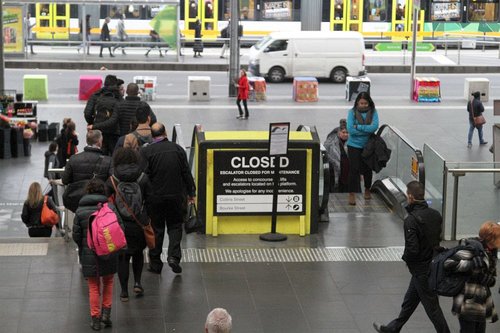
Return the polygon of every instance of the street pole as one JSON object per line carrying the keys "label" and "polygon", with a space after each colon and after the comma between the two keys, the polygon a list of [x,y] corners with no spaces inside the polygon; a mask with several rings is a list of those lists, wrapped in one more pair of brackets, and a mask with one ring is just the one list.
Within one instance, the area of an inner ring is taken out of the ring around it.
{"label": "street pole", "polygon": [[[0,46],[0,91],[2,91],[5,89],[4,82],[4,50],[3,46],[1,48]],[[2,1],[0,0],[0,40],[2,44],[3,45],[4,44],[3,29],[3,8]]]}
{"label": "street pole", "polygon": [[229,97],[237,97],[237,89],[235,85],[238,82],[240,65],[240,56],[239,58],[240,50],[240,44],[238,32],[239,22],[239,0],[231,0],[230,3],[230,24],[229,28],[230,34],[230,52],[229,75]]}
{"label": "street pole", "polygon": [[413,94],[414,86],[415,74],[416,66],[415,64],[416,60],[417,38],[418,21],[419,7],[414,3],[413,17],[412,34],[412,49],[411,68],[411,72],[410,93],[410,100],[413,100]]}

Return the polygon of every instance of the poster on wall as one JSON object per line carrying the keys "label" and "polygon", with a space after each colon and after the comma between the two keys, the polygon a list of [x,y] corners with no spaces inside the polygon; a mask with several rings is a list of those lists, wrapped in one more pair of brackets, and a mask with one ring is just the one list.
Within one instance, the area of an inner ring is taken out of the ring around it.
{"label": "poster on wall", "polygon": [[23,33],[23,8],[20,6],[4,6],[2,16],[3,14],[3,43],[4,53],[8,54],[23,53],[24,46]]}
{"label": "poster on wall", "polygon": [[214,215],[256,215],[263,214],[268,215],[272,213],[275,163],[279,163],[279,183],[277,209],[277,214],[294,215],[303,215],[305,211],[306,187],[306,166],[307,154],[305,150],[289,150],[287,156],[270,156],[266,150],[223,150],[214,152]]}
{"label": "poster on wall", "polygon": [[433,3],[432,7],[431,16],[431,21],[456,21],[460,19],[460,7],[461,9],[460,3],[454,2],[448,2],[446,3]]}
{"label": "poster on wall", "polygon": [[292,20],[292,12],[293,8],[292,1],[266,1],[264,3],[263,18],[270,20]]}

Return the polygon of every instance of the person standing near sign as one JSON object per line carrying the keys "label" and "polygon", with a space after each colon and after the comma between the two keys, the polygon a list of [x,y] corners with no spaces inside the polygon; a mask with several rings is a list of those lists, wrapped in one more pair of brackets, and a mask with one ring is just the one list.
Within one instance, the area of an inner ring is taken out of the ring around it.
{"label": "person standing near sign", "polygon": [[378,113],[375,107],[373,100],[367,92],[361,92],[356,99],[353,108],[348,111],[347,128],[349,135],[347,142],[349,161],[349,174],[348,179],[349,201],[349,205],[356,205],[356,200],[355,193],[361,193],[361,188],[360,179],[362,173],[364,180],[364,199],[371,199],[370,189],[372,184],[372,171],[368,165],[363,161],[362,155],[363,149],[366,145],[370,136],[378,129],[379,123]]}
{"label": "person standing near sign", "polygon": [[26,17],[24,21],[25,25],[25,44],[26,50],[28,47],[28,43],[30,47],[30,53],[33,55],[37,54],[33,51],[33,46],[32,42],[33,38],[33,34],[32,30],[35,26],[36,24],[35,23],[31,24],[31,14],[27,11]]}
{"label": "person standing near sign", "polygon": [[[248,119],[249,115],[247,104],[249,93],[250,88],[246,72],[243,68],[240,71],[240,77],[236,86],[238,89],[237,104],[239,111],[239,116],[236,118],[242,120]],[[241,102],[243,102],[245,112],[244,113],[241,107]]]}

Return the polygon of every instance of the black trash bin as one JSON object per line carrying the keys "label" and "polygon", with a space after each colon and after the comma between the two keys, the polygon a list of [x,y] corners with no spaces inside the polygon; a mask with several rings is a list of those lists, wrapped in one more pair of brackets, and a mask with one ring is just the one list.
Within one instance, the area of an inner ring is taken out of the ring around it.
{"label": "black trash bin", "polygon": [[14,127],[12,128],[11,129],[11,154],[13,158],[25,156],[24,155],[24,151],[23,134],[24,128]]}
{"label": "black trash bin", "polygon": [[0,127],[0,158],[4,159],[8,159],[11,158],[11,146],[10,142],[11,132],[11,128]]}
{"label": "black trash bin", "polygon": [[48,121],[40,121],[38,127],[38,140],[41,142],[47,142],[48,140],[48,130],[49,124],[48,126]]}
{"label": "black trash bin", "polygon": [[49,141],[53,141],[59,133],[60,124],[55,122],[51,123],[50,123],[48,127],[48,139]]}
{"label": "black trash bin", "polygon": [[24,138],[23,140],[24,152],[24,156],[28,157],[31,156],[31,139],[28,139]]}

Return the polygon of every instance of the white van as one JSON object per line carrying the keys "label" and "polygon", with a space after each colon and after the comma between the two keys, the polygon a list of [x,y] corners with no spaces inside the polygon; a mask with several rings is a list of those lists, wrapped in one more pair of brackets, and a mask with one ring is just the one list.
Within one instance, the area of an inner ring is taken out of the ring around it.
{"label": "white van", "polygon": [[326,77],[337,83],[345,82],[347,76],[357,76],[366,74],[364,63],[365,55],[364,37],[358,32],[336,32],[302,31],[300,32],[282,32],[272,33],[261,40],[250,49],[249,70],[253,75],[267,77],[270,82],[280,82],[287,78],[299,76]]}

